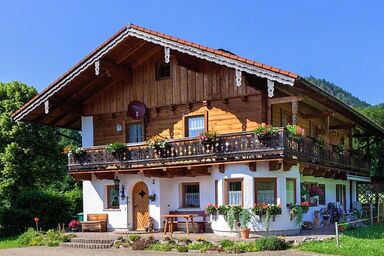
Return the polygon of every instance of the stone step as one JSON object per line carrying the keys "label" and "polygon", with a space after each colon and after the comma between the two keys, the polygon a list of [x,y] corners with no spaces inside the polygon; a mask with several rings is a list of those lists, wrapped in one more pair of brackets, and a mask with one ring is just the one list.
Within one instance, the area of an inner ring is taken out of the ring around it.
{"label": "stone step", "polygon": [[112,244],[105,244],[107,243],[102,244],[86,243],[78,243],[70,242],[60,243],[61,248],[62,247],[69,248],[73,248],[90,249],[110,249],[112,248]]}
{"label": "stone step", "polygon": [[109,239],[91,238],[78,238],[74,237],[76,238],[71,238],[70,242],[73,243],[78,243],[95,244],[113,244],[114,240],[115,239]]}

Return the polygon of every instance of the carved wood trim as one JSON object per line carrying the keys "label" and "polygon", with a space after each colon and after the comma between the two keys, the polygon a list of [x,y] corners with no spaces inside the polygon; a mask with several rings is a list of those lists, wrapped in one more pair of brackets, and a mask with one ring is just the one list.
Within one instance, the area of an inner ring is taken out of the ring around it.
{"label": "carved wood trim", "polygon": [[277,171],[281,169],[282,165],[282,161],[278,160],[273,160],[275,161],[269,161],[269,170],[272,171]]}
{"label": "carved wood trim", "polygon": [[283,171],[290,171],[290,170],[295,163],[291,161],[285,160],[283,162]]}

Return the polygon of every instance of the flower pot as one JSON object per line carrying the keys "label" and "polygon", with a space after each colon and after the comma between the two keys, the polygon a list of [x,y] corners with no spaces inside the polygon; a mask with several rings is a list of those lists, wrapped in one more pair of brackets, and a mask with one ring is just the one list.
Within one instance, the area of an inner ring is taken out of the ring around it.
{"label": "flower pot", "polygon": [[242,239],[248,239],[250,234],[250,228],[240,228],[240,235]]}

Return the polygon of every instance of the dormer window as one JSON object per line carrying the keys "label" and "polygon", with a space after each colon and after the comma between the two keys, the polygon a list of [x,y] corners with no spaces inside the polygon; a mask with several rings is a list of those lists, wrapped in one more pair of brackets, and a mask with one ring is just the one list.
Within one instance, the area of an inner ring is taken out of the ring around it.
{"label": "dormer window", "polygon": [[164,63],[160,64],[156,64],[156,80],[170,79],[170,64],[168,63]]}

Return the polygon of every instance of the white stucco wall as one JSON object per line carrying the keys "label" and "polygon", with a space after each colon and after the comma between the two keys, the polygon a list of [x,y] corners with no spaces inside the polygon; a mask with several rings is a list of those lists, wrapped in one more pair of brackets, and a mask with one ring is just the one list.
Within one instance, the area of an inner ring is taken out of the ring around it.
{"label": "white stucco wall", "polygon": [[82,143],[82,147],[89,147],[94,145],[94,141],[93,122],[93,116],[82,116],[81,119],[81,127]]}
{"label": "white stucco wall", "polygon": [[[300,176],[298,167],[294,166],[290,171],[285,171],[281,170],[277,171],[270,171],[268,162],[258,162],[257,165],[256,172],[250,172],[248,164],[239,164],[225,165],[225,173],[220,173],[217,167],[214,167],[212,171],[212,180],[218,180],[218,204],[223,205],[224,179],[229,178],[243,178],[244,186],[243,200],[245,208],[252,208],[255,202],[255,191],[254,178],[258,177],[269,178],[277,178],[277,204],[280,204],[282,208],[282,214],[276,216],[276,220],[270,222],[269,231],[293,230],[297,229],[296,220],[290,220],[289,210],[286,206],[286,178],[296,178],[296,187],[300,188]],[[217,233],[230,231],[227,224],[220,215],[217,220],[212,222],[212,229]],[[253,220],[249,227],[255,231],[266,231],[266,223],[263,219],[261,222],[257,220]],[[296,191],[296,198],[300,198],[300,192],[298,188]]]}
{"label": "white stucco wall", "polygon": [[[276,220],[270,222],[269,231],[290,231],[297,230],[297,225],[295,219],[290,220],[289,210],[286,206],[286,178],[296,178],[296,197],[298,202],[300,202],[300,182],[315,182],[321,184],[325,184],[325,195],[326,203],[336,201],[336,184],[341,184],[346,186],[346,206],[348,211],[350,204],[350,185],[349,181],[329,179],[317,177],[305,176],[300,176],[299,170],[297,166],[293,166],[290,171],[269,171],[269,166],[268,162],[258,162],[256,172],[250,172],[248,164],[235,164],[225,165],[225,173],[220,173],[217,167],[212,167],[210,176],[188,177],[160,178],[149,178],[139,174],[119,174],[120,184],[125,186],[128,199],[120,199],[120,209],[105,209],[106,195],[106,185],[114,185],[113,180],[99,180],[93,177],[92,181],[83,181],[84,216],[90,213],[105,213],[109,214],[108,229],[132,229],[132,189],[137,182],[144,181],[148,187],[149,194],[156,194],[156,200],[149,205],[149,214],[154,220],[155,228],[163,228],[163,220],[160,215],[169,214],[169,211],[197,210],[201,211],[210,203],[215,204],[215,180],[218,180],[218,205],[223,205],[224,179],[229,178],[243,178],[244,182],[244,207],[251,208],[255,202],[254,177],[277,178],[277,203],[281,205],[282,209],[282,214],[276,216]],[[199,182],[200,186],[200,208],[182,208],[182,188],[181,184],[185,182]],[[228,225],[220,215],[219,218],[212,221],[212,229],[217,233],[229,231]],[[266,231],[266,221],[259,221],[256,219],[250,224],[250,228],[255,231]],[[309,212],[304,215],[304,220],[309,221],[313,221],[313,212],[325,206],[310,207]],[[355,182],[352,181],[353,193],[355,190]],[[356,200],[353,196],[352,200]]]}

